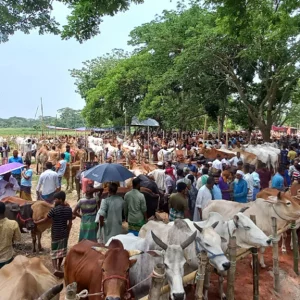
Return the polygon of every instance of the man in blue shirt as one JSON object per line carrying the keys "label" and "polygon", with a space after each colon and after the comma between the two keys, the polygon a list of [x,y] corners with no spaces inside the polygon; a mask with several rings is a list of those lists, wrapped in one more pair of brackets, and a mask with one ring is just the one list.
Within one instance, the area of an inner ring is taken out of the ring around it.
{"label": "man in blue shirt", "polygon": [[288,150],[286,145],[284,145],[282,150],[281,151],[280,155],[281,157],[281,164],[283,164],[287,165],[288,163]]}
{"label": "man in blue shirt", "polygon": [[236,181],[234,182],[233,189],[233,197],[235,202],[243,203],[247,203],[247,199],[248,189],[246,180],[243,179],[244,175],[244,174],[241,170],[237,170],[236,175]]}
{"label": "man in blue shirt", "polygon": [[278,172],[273,176],[272,181],[272,188],[277,189],[277,190],[282,191],[284,188],[284,179],[285,167],[281,165],[280,167],[279,165]]}
{"label": "man in blue shirt", "polygon": [[192,160],[190,157],[188,160],[187,167],[190,171],[191,173],[192,171],[193,175],[196,175],[197,173],[197,168],[196,166],[192,164]]}
{"label": "man in blue shirt", "polygon": [[71,161],[70,147],[68,144],[66,147],[66,152],[64,153],[65,157],[64,160],[68,163],[72,162]]}
{"label": "man in blue shirt", "polygon": [[[23,164],[23,160],[21,156],[20,158],[18,155],[18,151],[16,150],[13,151],[13,156],[9,158],[9,163],[13,163],[15,162]],[[16,170],[15,170],[11,172],[13,177],[16,179],[20,187],[21,183],[21,175],[22,169],[18,169]]]}

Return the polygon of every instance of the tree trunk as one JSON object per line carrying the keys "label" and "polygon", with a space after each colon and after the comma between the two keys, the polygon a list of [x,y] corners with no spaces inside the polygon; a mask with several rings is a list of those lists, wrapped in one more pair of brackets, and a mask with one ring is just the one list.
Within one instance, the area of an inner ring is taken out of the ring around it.
{"label": "tree trunk", "polygon": [[259,125],[259,128],[261,131],[264,143],[265,142],[270,142],[271,139],[270,138],[271,124],[263,125],[262,127],[259,123],[258,127]]}

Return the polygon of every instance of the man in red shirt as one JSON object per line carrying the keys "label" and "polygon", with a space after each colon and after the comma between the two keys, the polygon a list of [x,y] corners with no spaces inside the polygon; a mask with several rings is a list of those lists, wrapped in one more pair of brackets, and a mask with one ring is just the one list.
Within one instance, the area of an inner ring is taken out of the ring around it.
{"label": "man in red shirt", "polygon": [[271,171],[269,170],[268,169],[265,164],[262,164],[262,167],[256,171],[259,175],[260,179],[260,183],[261,189],[269,188],[270,184],[271,176]]}

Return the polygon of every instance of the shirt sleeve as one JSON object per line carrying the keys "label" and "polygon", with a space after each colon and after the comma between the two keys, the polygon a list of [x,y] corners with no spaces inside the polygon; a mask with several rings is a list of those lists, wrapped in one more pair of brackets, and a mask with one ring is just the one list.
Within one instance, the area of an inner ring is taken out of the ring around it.
{"label": "shirt sleeve", "polygon": [[125,201],[124,206],[124,214],[127,220],[128,216],[128,198],[126,194],[125,193],[124,201],[125,199],[124,203]]}
{"label": "shirt sleeve", "polygon": [[15,191],[19,191],[20,189],[20,187],[17,181],[14,177],[11,177],[10,181],[11,180],[12,180],[13,186],[13,190]]}
{"label": "shirt sleeve", "polygon": [[198,192],[196,200],[196,207],[198,208],[202,208],[202,204],[203,190],[200,189]]}
{"label": "shirt sleeve", "polygon": [[16,221],[15,223],[15,227],[13,237],[13,241],[16,242],[20,242],[21,240],[21,234],[18,223]]}
{"label": "shirt sleeve", "polygon": [[43,178],[42,174],[39,178],[38,183],[36,188],[36,192],[37,190],[39,193],[42,183],[43,185]]}
{"label": "shirt sleeve", "polygon": [[108,205],[107,199],[103,199],[101,203],[101,204],[100,208],[98,212],[99,216],[103,216],[105,218],[107,217]]}
{"label": "shirt sleeve", "polygon": [[55,178],[55,182],[56,188],[60,188],[58,175],[56,174]]}
{"label": "shirt sleeve", "polygon": [[55,208],[52,208],[49,212],[47,216],[47,217],[52,219],[54,217],[55,213]]}

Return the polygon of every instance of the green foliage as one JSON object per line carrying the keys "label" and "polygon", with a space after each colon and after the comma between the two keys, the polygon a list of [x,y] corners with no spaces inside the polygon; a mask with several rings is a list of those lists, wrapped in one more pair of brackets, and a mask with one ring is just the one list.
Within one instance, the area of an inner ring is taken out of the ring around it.
{"label": "green foliage", "polygon": [[[43,122],[45,126],[48,125],[67,128],[76,128],[84,126],[84,120],[80,110],[74,110],[70,108],[63,108],[58,110],[58,117],[46,116],[43,117]],[[40,115],[39,119],[34,119],[17,117],[13,117],[6,119],[0,119],[0,128],[8,128],[6,129],[15,128],[32,128],[35,130],[41,130],[42,118]]]}
{"label": "green foliage", "polygon": [[299,74],[300,44],[298,40],[300,25],[299,2],[295,0],[281,1],[261,0],[216,0],[206,2],[206,6],[199,5],[199,1],[193,1],[188,8],[179,3],[177,11],[165,11],[153,21],[136,28],[131,32],[129,44],[135,47],[131,56],[116,56],[98,58],[93,66],[84,70],[73,70],[72,75],[77,78],[76,85],[81,95],[86,101],[84,112],[89,124],[97,126],[109,121],[116,125],[123,124],[125,107],[129,118],[135,114],[141,118],[152,117],[158,120],[165,129],[194,129],[203,127],[203,115],[207,114],[210,118],[209,123],[214,125],[218,116],[223,127],[226,114],[235,125],[240,125],[248,129],[258,126],[267,141],[269,137],[271,125],[283,119],[295,98]]}
{"label": "green foliage", "polygon": [[[141,4],[144,0],[58,0],[54,1],[50,0],[26,0],[22,1],[10,0],[0,0],[0,43],[8,41],[9,37],[17,31],[21,31],[27,34],[34,29],[38,29],[40,34],[48,33],[61,34],[63,39],[68,39],[73,37],[80,42],[87,40],[98,34],[100,31],[99,27],[102,21],[103,16],[109,15],[112,16],[119,12],[128,10],[131,3]],[[53,13],[53,2],[58,2],[66,5],[71,10],[71,14],[67,18],[67,24],[61,27],[52,15]]]}

